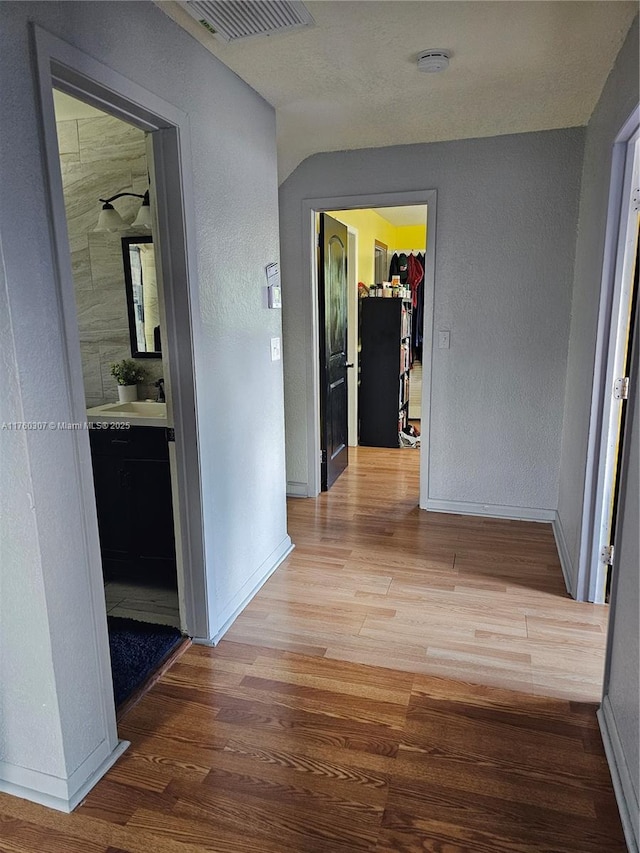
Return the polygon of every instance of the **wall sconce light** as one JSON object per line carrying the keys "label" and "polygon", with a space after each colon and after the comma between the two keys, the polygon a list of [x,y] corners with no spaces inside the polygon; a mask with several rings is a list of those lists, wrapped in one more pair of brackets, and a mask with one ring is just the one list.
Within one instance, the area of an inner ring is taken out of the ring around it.
{"label": "wall sconce light", "polygon": [[[144,195],[135,193],[127,192],[119,193],[107,199],[99,199],[103,206],[100,212],[97,224],[93,230],[98,232],[103,231],[115,232],[128,227],[151,229],[151,217],[150,208],[149,191],[147,190]],[[142,203],[136,217],[129,227],[123,220],[120,215],[111,203],[117,199],[125,196],[134,197],[143,199]]]}

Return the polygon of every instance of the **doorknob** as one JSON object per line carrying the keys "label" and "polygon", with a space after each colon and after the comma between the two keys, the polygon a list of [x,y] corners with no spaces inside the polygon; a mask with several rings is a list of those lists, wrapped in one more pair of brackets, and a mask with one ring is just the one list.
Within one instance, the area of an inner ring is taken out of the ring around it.
{"label": "doorknob", "polygon": [[346,363],[345,366],[347,368],[354,368],[354,363]]}

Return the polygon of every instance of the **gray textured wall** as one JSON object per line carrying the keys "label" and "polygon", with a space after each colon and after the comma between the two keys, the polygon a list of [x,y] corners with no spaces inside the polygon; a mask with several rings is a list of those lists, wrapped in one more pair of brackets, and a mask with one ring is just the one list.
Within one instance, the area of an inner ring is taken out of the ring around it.
{"label": "gray textured wall", "polygon": [[302,163],[280,188],[285,348],[285,392],[288,481],[307,482],[306,403],[308,393],[305,358],[312,357],[306,332],[309,271],[302,268],[301,201],[306,198],[431,189],[438,191],[435,284],[435,329],[451,329],[451,349],[433,351],[432,431],[429,450],[429,499],[507,506],[514,510],[556,510],[559,462],[573,262],[584,130],[571,129],[510,136],[315,155]]}
{"label": "gray textured wall", "polygon": [[[100,207],[98,197],[112,197],[119,192],[145,193],[149,185],[144,132],[114,117],[107,116],[57,122],[58,141],[80,336],[83,375],[87,408],[118,400],[116,380],[110,374],[110,363],[132,357],[124,279],[121,238],[137,233],[130,229],[121,233],[94,232]],[[139,386],[139,398],[155,397],[154,381],[163,375],[162,359],[144,359],[137,362],[147,372],[146,381]],[[126,223],[132,221],[139,206],[139,199],[123,198],[114,203]]]}
{"label": "gray textured wall", "polygon": [[[212,633],[272,566],[273,556],[286,540],[282,364],[270,362],[270,337],[281,334],[281,312],[267,310],[265,296],[264,265],[278,258],[278,209],[274,110],[151,3],[4,3],[0,31],[0,232],[4,261],[6,311],[1,312],[3,387],[3,420],[73,421],[68,391],[68,375],[49,221],[29,26],[31,20],[189,115],[194,194],[189,211],[198,276],[191,291],[205,546]],[[20,613],[19,631],[10,618],[0,624],[2,719],[0,726],[0,783],[22,769],[67,778],[103,744],[106,735],[88,568],[81,556],[86,553],[76,466],[76,442],[89,442],[85,432],[46,432],[13,434],[0,432],[2,458],[11,460],[1,477],[4,506],[0,578],[3,613]]]}
{"label": "gray textured wall", "polygon": [[[51,666],[51,642],[48,629],[46,599],[44,594],[42,556],[39,551],[37,521],[30,507],[29,496],[32,489],[29,467],[28,432],[7,432],[4,428],[0,433],[0,466],[3,487],[0,491],[0,685],[0,785],[3,775],[3,765],[27,765],[32,770],[63,776],[65,771],[54,675]],[[0,337],[2,357],[0,407],[0,423],[5,424],[14,420],[20,408],[20,375],[13,356],[11,317],[9,311],[1,232],[0,235]],[[28,728],[23,725],[26,718],[29,722]],[[35,655],[41,660],[34,664]]]}
{"label": "gray textured wall", "polygon": [[598,315],[613,143],[617,134],[639,99],[638,70],[638,23],[636,19],[620,52],[587,128],[579,213],[579,226],[576,249],[572,304],[572,315],[568,358],[558,505],[558,512],[572,565],[566,569],[572,573],[571,582],[575,590],[581,532],[581,516],[584,496],[585,474]]}

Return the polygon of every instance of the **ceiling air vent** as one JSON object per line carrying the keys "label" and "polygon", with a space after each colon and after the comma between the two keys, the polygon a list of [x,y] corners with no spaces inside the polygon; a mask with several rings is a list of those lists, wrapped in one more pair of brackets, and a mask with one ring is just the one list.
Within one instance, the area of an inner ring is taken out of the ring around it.
{"label": "ceiling air vent", "polygon": [[314,24],[314,20],[300,0],[189,0],[181,4],[198,22],[217,37],[226,42],[232,42],[241,39],[284,32],[306,27]]}

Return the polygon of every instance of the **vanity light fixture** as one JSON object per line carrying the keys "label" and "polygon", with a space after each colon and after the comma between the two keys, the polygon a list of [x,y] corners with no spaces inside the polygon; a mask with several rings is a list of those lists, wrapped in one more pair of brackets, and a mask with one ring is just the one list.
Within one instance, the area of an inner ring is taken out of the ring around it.
{"label": "vanity light fixture", "polygon": [[[97,224],[93,230],[98,232],[103,231],[115,232],[130,227],[151,229],[151,217],[150,208],[149,191],[147,190],[144,195],[130,192],[125,192],[119,193],[107,199],[99,199],[103,206],[100,212]],[[125,196],[141,198],[143,200],[137,215],[129,227],[123,220],[120,215],[111,203],[117,199]]]}

